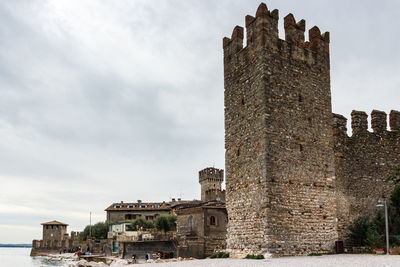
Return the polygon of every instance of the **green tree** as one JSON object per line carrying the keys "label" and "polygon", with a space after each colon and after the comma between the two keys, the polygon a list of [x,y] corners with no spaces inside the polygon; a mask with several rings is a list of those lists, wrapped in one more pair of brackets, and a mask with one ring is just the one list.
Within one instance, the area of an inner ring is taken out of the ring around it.
{"label": "green tree", "polygon": [[87,240],[91,235],[91,239],[98,240],[105,239],[107,238],[108,228],[108,224],[105,222],[98,222],[90,227],[89,225],[85,227],[85,229],[80,233],[78,237],[79,241],[82,241]]}
{"label": "green tree", "polygon": [[391,201],[391,205],[393,206],[394,210],[397,214],[400,214],[400,185],[396,185],[393,191],[392,192],[390,199]]}
{"label": "green tree", "polygon": [[170,227],[170,231],[172,230],[176,230],[176,226],[177,216],[171,215],[170,215],[166,218],[168,218],[168,223]]}
{"label": "green tree", "polygon": [[155,220],[155,225],[158,230],[165,232],[169,231],[177,229],[176,228],[176,216],[170,215],[159,215]]}

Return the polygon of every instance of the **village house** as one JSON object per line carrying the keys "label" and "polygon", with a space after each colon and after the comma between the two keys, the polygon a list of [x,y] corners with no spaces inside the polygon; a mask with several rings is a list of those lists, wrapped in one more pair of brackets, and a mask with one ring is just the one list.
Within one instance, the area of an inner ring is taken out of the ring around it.
{"label": "village house", "polygon": [[175,206],[175,212],[177,215],[177,235],[178,243],[177,254],[181,257],[187,257],[204,258],[210,256],[218,250],[222,250],[226,248],[226,235],[228,218],[225,203],[225,190],[222,190],[221,186],[224,179],[224,171],[214,168],[207,168],[199,172],[199,182],[201,185],[201,201],[194,203],[184,203]]}
{"label": "village house", "polygon": [[147,202],[145,203],[140,200],[134,203],[125,203],[122,201],[119,203],[114,203],[109,206],[105,211],[107,212],[106,218],[107,222],[112,223],[120,223],[124,221],[132,220],[140,218],[143,218],[147,220],[154,220],[157,216],[162,215],[166,215],[171,214],[171,203],[165,202]]}

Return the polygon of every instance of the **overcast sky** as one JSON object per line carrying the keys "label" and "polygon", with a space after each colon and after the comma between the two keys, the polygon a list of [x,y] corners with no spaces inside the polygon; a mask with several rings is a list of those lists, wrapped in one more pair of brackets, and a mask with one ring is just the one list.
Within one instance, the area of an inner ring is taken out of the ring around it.
{"label": "overcast sky", "polygon": [[[167,201],[174,197],[189,199],[199,198],[198,170],[210,166],[224,169],[223,86],[223,67],[222,38],[230,35],[235,25],[244,26],[245,15],[255,13],[260,1],[196,0],[125,0],[107,1],[59,0],[55,1],[21,0],[1,0],[0,5],[0,243],[30,242],[41,237],[40,223],[55,219],[70,224],[69,230],[81,230],[89,221],[89,211],[93,212],[93,221],[105,221],[105,207],[117,201]],[[400,33],[398,19],[400,15],[400,2],[396,1],[296,1],[266,1],[268,8],[279,9],[281,39],[283,35],[283,17],[292,12],[297,20],[305,19],[307,30],[315,25],[331,33],[331,70],[333,111],[348,116],[353,108],[370,113],[373,108],[389,112],[391,108],[399,110],[400,86]]]}

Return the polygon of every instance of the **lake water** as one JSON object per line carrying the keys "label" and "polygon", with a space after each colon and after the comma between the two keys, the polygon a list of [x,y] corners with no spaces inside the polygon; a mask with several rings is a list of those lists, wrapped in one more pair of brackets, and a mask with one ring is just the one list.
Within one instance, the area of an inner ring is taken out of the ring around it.
{"label": "lake water", "polygon": [[67,262],[63,260],[54,259],[50,259],[41,257],[30,257],[30,253],[31,249],[29,248],[6,248],[0,247],[0,266],[3,267],[43,267],[58,266],[62,266]]}

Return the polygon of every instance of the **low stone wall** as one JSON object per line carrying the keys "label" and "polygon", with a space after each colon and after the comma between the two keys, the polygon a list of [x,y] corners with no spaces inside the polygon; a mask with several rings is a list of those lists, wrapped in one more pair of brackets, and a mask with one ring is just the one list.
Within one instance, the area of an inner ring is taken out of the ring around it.
{"label": "low stone wall", "polygon": [[173,253],[173,257],[176,257],[176,246],[173,241],[149,241],[147,242],[128,242],[120,243],[120,250],[122,250],[122,257],[125,258],[130,258],[133,256],[132,255],[136,254],[137,259],[144,259],[146,254],[150,254],[151,255],[157,252],[157,251],[161,251],[167,253]]}
{"label": "low stone wall", "polygon": [[204,248],[205,246],[204,241],[190,240],[186,240],[185,242],[181,242],[181,243],[177,249],[177,257],[188,258],[192,257],[195,258],[200,259],[204,258]]}

